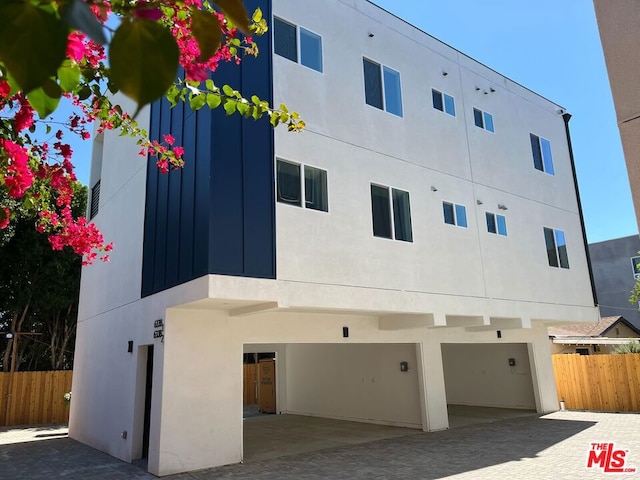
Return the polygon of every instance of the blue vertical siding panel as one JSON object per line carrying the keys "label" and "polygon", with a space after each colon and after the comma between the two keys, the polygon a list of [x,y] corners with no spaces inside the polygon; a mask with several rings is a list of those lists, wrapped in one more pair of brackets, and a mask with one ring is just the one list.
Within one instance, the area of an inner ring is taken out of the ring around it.
{"label": "blue vertical siding panel", "polygon": [[180,109],[183,119],[183,128],[180,141],[176,135],[176,144],[185,147],[185,164],[182,170],[182,178],[180,204],[180,234],[178,258],[178,283],[182,283],[191,279],[193,274],[194,254],[195,180],[196,165],[195,158],[196,132],[196,114],[187,106],[180,104],[174,108]]}
{"label": "blue vertical siding panel", "polygon": [[[229,116],[221,109],[212,112],[206,108],[194,113],[186,106],[171,110],[165,100],[152,105],[151,138],[161,140],[162,134],[171,133],[185,149],[185,168],[167,175],[159,174],[153,158],[148,161],[142,295],[146,296],[207,274],[218,274],[275,278],[275,210],[273,161],[274,155],[274,135],[267,118],[256,122],[241,119],[239,115]],[[268,34],[258,39],[261,55],[256,59],[247,57],[240,67],[233,64],[222,64],[214,76],[217,85],[229,84],[249,95],[254,94],[272,102],[272,37]],[[250,0],[245,2],[250,13],[257,7],[262,8],[265,18],[271,18],[271,0]]]}

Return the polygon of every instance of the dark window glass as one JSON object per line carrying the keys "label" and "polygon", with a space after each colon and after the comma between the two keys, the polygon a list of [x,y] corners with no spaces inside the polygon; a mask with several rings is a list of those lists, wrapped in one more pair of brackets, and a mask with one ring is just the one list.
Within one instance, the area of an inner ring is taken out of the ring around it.
{"label": "dark window glass", "polygon": [[488,232],[493,233],[497,233],[496,223],[495,219],[495,215],[492,213],[488,213],[487,211],[486,216],[487,226]]}
{"label": "dark window glass", "polygon": [[482,111],[479,110],[475,108],[473,110],[474,115],[474,119],[475,125],[481,128],[484,128],[484,125]]}
{"label": "dark window glass", "polygon": [[540,146],[539,137],[533,134],[530,134],[530,138],[531,144],[534,163],[534,166],[537,170],[544,171],[542,156],[542,154]]}
{"label": "dark window glass", "polygon": [[391,226],[391,219],[389,197],[389,188],[371,185],[372,208],[373,228],[374,236],[392,239]]}
{"label": "dark window glass", "polygon": [[300,63],[319,72],[323,72],[322,57],[322,42],[321,37],[301,27],[300,28]]}
{"label": "dark window glass", "polygon": [[505,217],[501,215],[497,215],[496,217],[497,221],[497,226],[498,234],[505,236],[507,236],[506,218]]}
{"label": "dark window glass", "polygon": [[545,239],[548,258],[549,265],[555,267],[559,266],[557,253],[553,230],[545,227],[544,232]]}
{"label": "dark window glass", "polygon": [[394,220],[394,227],[395,239],[405,241],[412,242],[412,232],[410,206],[409,193],[401,190],[392,189]]}
{"label": "dark window glass", "polygon": [[455,206],[455,210],[456,218],[455,220],[457,225],[461,227],[467,227],[466,207],[456,204]]}
{"label": "dark window glass", "polygon": [[99,208],[100,186],[100,179],[92,188],[91,191],[90,216],[90,220],[97,215]]}
{"label": "dark window glass", "polygon": [[443,207],[444,219],[445,223],[453,225],[455,225],[454,206],[453,204],[445,202],[443,202]]}
{"label": "dark window glass", "polygon": [[442,93],[432,89],[433,107],[438,110],[443,111],[444,111],[444,107],[443,102]]}
{"label": "dark window glass", "polygon": [[568,269],[569,267],[568,257],[565,237],[564,232],[559,230],[555,230],[555,237],[560,267],[563,268]]}
{"label": "dark window glass", "polygon": [[301,206],[301,190],[300,165],[298,165],[278,160],[277,163],[277,201],[283,203],[294,205]]}
{"label": "dark window glass", "polygon": [[385,110],[399,116],[403,115],[402,106],[401,86],[400,79],[400,73],[387,67],[383,67],[384,82],[385,104]]}
{"label": "dark window glass", "polygon": [[544,138],[540,138],[540,141],[543,159],[544,167],[544,171],[550,175],[554,175],[554,170],[550,142]]}
{"label": "dark window glass", "polygon": [[296,26],[274,17],[273,27],[274,31],[274,52],[277,54],[295,62],[297,62],[297,43]]}
{"label": "dark window glass", "polygon": [[378,108],[383,109],[382,89],[381,66],[366,59],[363,59],[364,76],[365,86],[365,99],[367,104]]}
{"label": "dark window glass", "polygon": [[308,208],[328,212],[327,189],[327,172],[313,167],[305,166],[304,168],[305,180],[305,206]]}
{"label": "dark window glass", "polygon": [[632,257],[631,260],[632,264],[632,268],[634,276],[640,275],[640,257]]}
{"label": "dark window glass", "polygon": [[454,98],[449,95],[445,94],[444,93],[445,112],[453,116],[455,116],[455,105]]}

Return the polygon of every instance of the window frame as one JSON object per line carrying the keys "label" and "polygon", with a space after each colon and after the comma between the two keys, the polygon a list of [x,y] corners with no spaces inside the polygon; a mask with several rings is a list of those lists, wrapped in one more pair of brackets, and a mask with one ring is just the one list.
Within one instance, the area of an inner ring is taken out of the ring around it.
{"label": "window frame", "polygon": [[[300,208],[329,213],[328,187],[328,171],[324,169],[307,164],[291,161],[280,157],[276,157],[276,164],[275,177],[276,183],[276,202],[286,205],[294,206]],[[297,204],[292,201],[288,201],[282,197],[280,189],[280,181],[278,163],[283,163],[297,167],[298,175],[298,184],[299,198]],[[326,209],[309,206],[307,191],[307,169],[315,170],[324,173],[321,177],[321,188],[324,187],[324,198],[320,201]]]}
{"label": "window frame", "polygon": [[[534,164],[534,168],[537,170],[552,176],[555,176],[555,169],[553,161],[553,156],[551,148],[551,142],[544,137],[530,132],[530,142]],[[536,153],[540,155],[539,161],[540,165],[540,169],[537,164]],[[544,145],[548,146],[548,150],[544,148]]]}
{"label": "window frame", "polygon": [[[324,71],[324,58],[323,37],[319,33],[275,15],[273,17],[273,30],[274,54],[298,64],[322,74]],[[275,40],[276,30],[276,20],[295,28],[295,48],[296,60],[276,52]],[[314,38],[318,39],[319,52],[319,69],[307,63],[303,63],[303,58],[305,55],[303,54],[302,29],[308,36],[308,38]]]}
{"label": "window frame", "polygon": [[[402,80],[400,71],[394,69],[382,63],[376,61],[363,55],[363,83],[365,98],[365,104],[396,116],[400,118],[404,118],[404,114],[402,88]],[[365,63],[377,67],[378,73],[376,77],[380,83],[379,87],[380,93],[381,106],[369,102],[370,95],[367,94],[367,76],[365,73]],[[389,101],[388,96],[390,84],[387,79],[387,74],[394,75],[397,80],[396,85],[398,91],[394,92],[397,96],[397,111],[390,110],[388,105],[395,103]]]}
{"label": "window frame", "polygon": [[[493,120],[493,115],[491,113],[476,107],[473,108],[474,125],[488,132],[495,134],[495,124]],[[490,119],[491,129],[487,128],[487,119]],[[476,112],[480,114],[480,124],[478,124],[478,117],[476,114]]]}
{"label": "window frame", "polygon": [[[443,220],[446,225],[450,225],[455,226],[461,228],[468,228],[468,216],[466,210],[466,206],[464,205],[444,200],[442,201],[443,215]],[[453,216],[453,223],[447,221],[447,216],[445,210],[445,205],[451,206],[453,208],[451,209]],[[464,214],[464,225],[462,225],[459,218],[461,210]]]}
{"label": "window frame", "polygon": [[[630,259],[632,267],[632,271],[633,275],[636,280],[640,277],[640,269],[637,267],[640,267],[640,256],[633,256],[635,257],[630,257]],[[635,261],[633,260],[637,260],[637,262]]]}
{"label": "window frame", "polygon": [[[370,186],[372,215],[372,222],[373,236],[377,238],[382,238],[410,243],[413,243],[413,230],[411,214],[410,195],[409,191],[374,182],[370,182]],[[387,228],[389,232],[389,236],[385,235],[376,234],[376,225],[380,225],[380,219],[376,223],[376,218],[373,200],[374,189],[383,190],[387,192],[386,213],[381,220],[386,222],[388,218]],[[407,201],[406,205],[408,210],[408,221],[404,228],[409,230],[403,232],[399,231],[400,227],[398,220],[401,214],[398,210],[399,205],[396,201],[400,196],[396,194],[400,194]]]}
{"label": "window frame", "polygon": [[[448,116],[456,117],[455,104],[455,98],[452,96],[444,92],[434,88],[432,88],[432,98],[433,108],[444,113],[450,115]],[[437,94],[440,99],[440,104],[443,108],[438,108],[435,103],[435,98]],[[452,112],[449,111],[447,107],[447,98],[451,100]]]}
{"label": "window frame", "polygon": [[[543,230],[545,241],[545,245],[547,253],[548,265],[555,268],[560,268],[569,270],[570,268],[565,231],[544,226]],[[560,236],[562,239],[562,244],[560,244]],[[552,237],[548,237],[550,233]],[[550,245],[550,239],[552,243]]]}
{"label": "window frame", "polygon": [[[487,211],[485,213],[485,217],[487,225],[487,232],[493,234],[500,236],[507,237],[508,235],[508,230],[506,224],[506,216]],[[493,220],[493,226],[496,231],[492,231],[490,227],[489,220],[490,216]],[[502,220],[502,225],[500,221],[500,220]]]}

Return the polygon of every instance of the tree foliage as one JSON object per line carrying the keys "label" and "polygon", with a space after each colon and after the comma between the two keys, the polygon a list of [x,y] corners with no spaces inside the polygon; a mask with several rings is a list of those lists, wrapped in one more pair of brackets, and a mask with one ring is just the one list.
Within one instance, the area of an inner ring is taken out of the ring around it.
{"label": "tree foliage", "polygon": [[[228,115],[236,114],[256,120],[266,116],[272,125],[285,124],[290,131],[299,131],[305,127],[298,114],[283,105],[276,109],[256,96],[246,96],[229,85],[216,85],[213,73],[221,62],[240,62],[244,57],[258,55],[258,48],[252,37],[265,34],[268,28],[259,8],[249,18],[241,0],[97,0],[0,0],[0,168],[0,229],[6,229],[25,213],[34,217],[37,231],[47,234],[53,249],[60,250],[69,247],[89,264],[99,255],[106,261],[111,245],[105,242],[99,230],[83,216],[73,217],[72,210],[74,173],[71,148],[63,139],[65,132],[89,139],[91,123],[97,122],[97,131],[120,129],[121,134],[136,138],[142,155],[156,157],[158,166],[163,172],[183,166],[183,150],[168,134],[152,140],[134,119],[141,108],[165,95],[173,105],[184,100],[193,109],[222,107]],[[62,129],[54,130],[48,120],[62,98],[68,98],[77,109]],[[118,91],[137,102],[136,112],[127,112],[112,101]],[[53,139],[49,142],[37,141],[34,134],[43,131]]]}
{"label": "tree foliage", "polygon": [[625,344],[619,345],[614,349],[612,353],[617,354],[623,354],[632,353],[636,354],[640,353],[640,341],[631,341]]}

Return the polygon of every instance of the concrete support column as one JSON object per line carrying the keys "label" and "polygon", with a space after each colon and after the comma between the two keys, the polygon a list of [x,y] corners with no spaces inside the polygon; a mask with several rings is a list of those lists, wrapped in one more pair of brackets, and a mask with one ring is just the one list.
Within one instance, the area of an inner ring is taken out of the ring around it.
{"label": "concrete support column", "polygon": [[160,440],[157,452],[150,452],[149,471],[159,476],[241,462],[242,456],[242,343],[234,334],[227,317],[221,312],[168,310],[166,317],[160,423],[159,433]]}
{"label": "concrete support column", "polygon": [[537,413],[544,413],[557,411],[559,407],[556,387],[552,360],[550,343],[545,328],[535,339],[532,343],[528,343],[528,350],[531,369],[531,376],[533,380],[533,386]]}
{"label": "concrete support column", "polygon": [[426,341],[416,344],[416,354],[417,360],[420,391],[420,401],[422,413],[422,425],[423,431],[431,431],[444,430],[450,428],[449,427],[443,367],[441,350],[439,342],[430,341]]}

